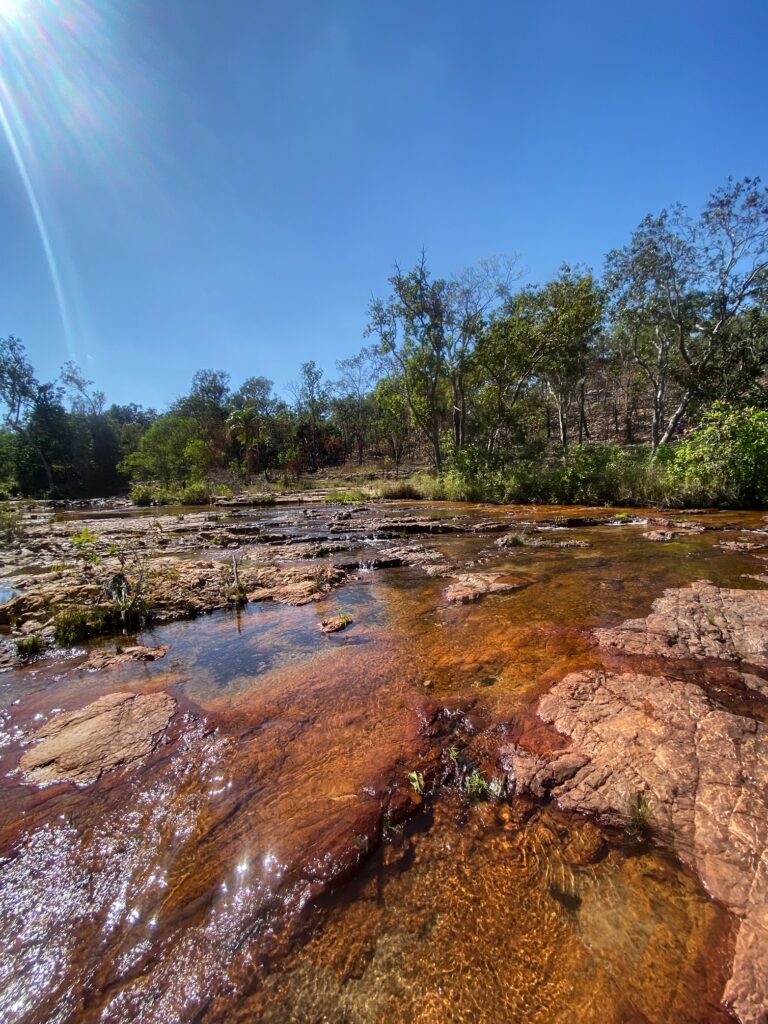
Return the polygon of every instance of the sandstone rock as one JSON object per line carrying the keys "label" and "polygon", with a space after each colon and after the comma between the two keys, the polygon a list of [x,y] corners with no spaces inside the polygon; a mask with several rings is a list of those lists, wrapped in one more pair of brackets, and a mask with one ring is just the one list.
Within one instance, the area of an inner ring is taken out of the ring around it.
{"label": "sandstone rock", "polygon": [[632,655],[669,658],[714,658],[768,668],[768,591],[719,588],[705,581],[699,581],[688,588],[668,590],[653,604],[651,614],[645,619],[629,620],[617,627],[595,631],[601,648]]}
{"label": "sandstone rock", "polygon": [[508,574],[498,573],[475,573],[457,576],[454,583],[447,587],[445,591],[445,598],[450,603],[467,603],[475,601],[489,594],[508,593],[526,586],[530,581],[525,577],[512,577]]}
{"label": "sandstone rock", "polygon": [[145,662],[151,662],[164,657],[170,649],[170,645],[165,645],[154,647],[136,645],[117,650],[95,650],[79,668],[89,670],[101,670],[134,661]]}
{"label": "sandstone rock", "polygon": [[553,538],[516,532],[512,532],[500,538],[496,542],[497,546],[505,548],[520,547],[526,547],[540,549],[585,549],[593,547],[591,542],[575,538],[559,540]]}
{"label": "sandstone rock", "polygon": [[[668,678],[638,674],[614,675],[595,671],[569,675],[539,702],[539,716],[572,740],[572,752],[550,761],[518,750],[508,752],[511,772],[518,788],[526,787],[537,796],[547,790],[564,807],[619,824],[630,819],[632,798],[643,793],[648,801],[651,827],[696,871],[707,889],[741,919],[732,972],[724,997],[744,1024],[766,1024],[768,988],[768,727],[755,720],[722,710],[698,685]],[[564,779],[557,764],[567,758],[567,771]]]}
{"label": "sandstone rock", "polygon": [[320,625],[323,633],[328,634],[338,632],[343,630],[352,623],[351,616],[340,614],[322,620]]}
{"label": "sandstone rock", "polygon": [[94,781],[104,773],[121,765],[128,765],[147,755],[154,749],[160,734],[168,724],[176,709],[176,701],[166,693],[139,695],[131,693],[111,693],[76,711],[56,715],[33,735],[32,739],[39,741],[21,756],[19,766],[29,781],[41,784],[66,781],[84,784]]}

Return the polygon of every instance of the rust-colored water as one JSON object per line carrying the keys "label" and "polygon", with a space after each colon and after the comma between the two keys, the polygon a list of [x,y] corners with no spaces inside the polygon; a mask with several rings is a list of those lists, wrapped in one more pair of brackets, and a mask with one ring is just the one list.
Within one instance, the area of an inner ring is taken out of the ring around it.
{"label": "rust-colored water", "polygon": [[[756,559],[716,548],[724,534],[710,531],[667,544],[648,543],[639,526],[582,527],[572,533],[594,544],[587,550],[498,549],[493,535],[429,537],[426,542],[459,566],[520,574],[527,586],[468,605],[449,605],[443,596],[447,581],[410,568],[366,572],[334,594],[303,608],[263,605],[160,628],[144,640],[173,645],[165,660],[95,673],[81,672],[75,658],[0,676],[0,916],[5,944],[0,967],[0,1019],[15,1022],[372,1021],[720,1021],[719,998],[730,952],[729,920],[680,866],[657,851],[637,852],[595,837],[593,828],[544,808],[467,808],[450,795],[437,796],[433,812],[421,810],[406,777],[413,768],[430,774],[445,744],[482,742],[483,732],[525,711],[550,684],[570,670],[596,663],[589,629],[646,613],[662,589],[705,577],[723,585],[755,586]],[[56,709],[70,709],[122,688],[172,691],[181,705],[167,742],[139,768],[114,773],[82,791],[63,784],[40,791],[24,784],[15,771],[22,738]],[[319,632],[319,619],[339,609],[353,614],[354,626],[330,639]],[[512,517],[510,511],[442,507],[439,514]],[[759,516],[732,514],[718,519],[741,528],[760,525]],[[405,839],[395,822],[416,810]]]}

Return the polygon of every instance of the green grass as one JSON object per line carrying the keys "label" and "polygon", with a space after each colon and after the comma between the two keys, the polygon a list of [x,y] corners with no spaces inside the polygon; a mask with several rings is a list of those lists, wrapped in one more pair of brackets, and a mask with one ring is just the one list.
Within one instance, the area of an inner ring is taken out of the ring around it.
{"label": "green grass", "polygon": [[63,647],[70,647],[76,644],[85,642],[91,638],[108,630],[113,623],[108,608],[100,607],[73,606],[57,614],[54,624],[56,645]]}
{"label": "green grass", "polygon": [[42,653],[44,649],[44,644],[42,639],[38,635],[34,634],[16,640],[16,651],[19,658],[24,661],[28,661]]}
{"label": "green grass", "polygon": [[330,490],[323,500],[328,504],[336,504],[355,505],[362,504],[371,499],[370,496],[365,492],[359,489],[354,489],[350,490]]}
{"label": "green grass", "polygon": [[380,485],[379,490],[380,497],[385,499],[420,500],[424,497],[421,491],[413,482],[406,480],[401,481],[396,481],[386,482]]}
{"label": "green grass", "polygon": [[651,809],[649,800],[646,794],[638,792],[630,798],[627,821],[625,827],[625,835],[629,841],[640,845],[645,843],[649,840],[652,831],[651,822]]}
{"label": "green grass", "polygon": [[9,507],[0,507],[0,539],[6,543],[21,539],[24,534],[22,523],[21,516],[17,509]]}
{"label": "green grass", "polygon": [[463,787],[464,793],[472,800],[483,801],[488,799],[491,794],[490,785],[482,773],[477,768],[464,778]]}

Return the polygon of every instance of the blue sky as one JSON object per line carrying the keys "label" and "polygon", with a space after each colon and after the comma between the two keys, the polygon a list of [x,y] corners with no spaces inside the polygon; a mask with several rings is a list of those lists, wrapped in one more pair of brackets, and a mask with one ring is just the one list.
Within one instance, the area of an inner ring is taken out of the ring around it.
{"label": "blue sky", "polygon": [[[393,261],[408,264],[424,246],[435,272],[446,275],[495,252],[519,253],[531,279],[542,280],[564,260],[600,266],[606,250],[623,243],[642,216],[678,199],[695,207],[729,175],[767,175],[768,7],[764,0],[636,2],[372,0],[273,2],[262,0],[30,0],[23,14],[16,0],[0,0],[0,60],[16,61],[1,97],[50,247],[67,322],[66,330],[37,223],[7,138],[0,137],[0,333],[22,337],[41,376],[50,377],[71,356],[112,400],[162,407],[185,390],[198,367],[226,368],[236,384],[248,375],[267,375],[283,390],[305,359],[314,358],[332,377],[335,361],[360,349],[370,294],[385,292]],[[48,20],[51,49],[46,51],[36,30]],[[75,20],[60,17],[67,2],[77,9]]]}

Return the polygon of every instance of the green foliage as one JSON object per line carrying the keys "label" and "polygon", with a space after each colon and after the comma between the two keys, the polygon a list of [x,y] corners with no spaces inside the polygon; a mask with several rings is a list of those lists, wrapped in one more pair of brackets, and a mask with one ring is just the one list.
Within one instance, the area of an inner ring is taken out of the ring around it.
{"label": "green foliage", "polygon": [[651,819],[651,808],[647,795],[638,791],[630,797],[624,834],[631,843],[644,844],[649,840],[652,832]]}
{"label": "green foliage", "polygon": [[42,653],[44,649],[44,644],[41,638],[36,633],[16,640],[16,651],[19,658],[24,661],[30,660],[36,657]]}
{"label": "green foliage", "polygon": [[670,485],[683,503],[695,505],[723,505],[735,507],[768,507],[768,411],[752,407],[736,408],[718,402],[705,416],[701,426],[693,431],[678,445],[669,468]]}
{"label": "green foliage", "polygon": [[379,487],[379,496],[386,499],[418,500],[422,499],[422,493],[414,483],[408,480],[396,481],[386,482]]}
{"label": "green foliage", "polygon": [[478,769],[474,769],[471,773],[466,776],[463,783],[463,789],[465,794],[472,800],[483,801],[488,799],[491,794],[491,789],[489,784],[482,773]]}
{"label": "green foliage", "polygon": [[90,565],[98,565],[102,561],[97,549],[99,542],[98,538],[86,525],[77,533],[73,535],[72,541],[77,557],[83,562]]}
{"label": "green foliage", "polygon": [[131,499],[137,506],[142,507],[169,505],[177,503],[178,499],[174,493],[164,488],[151,486],[144,484],[135,484],[131,490]]}
{"label": "green foliage", "polygon": [[91,607],[79,606],[73,606],[60,612],[56,617],[54,623],[56,645],[63,647],[68,647],[85,642],[89,639],[106,631],[111,626],[111,618],[108,609],[100,606]]}
{"label": "green foliage", "polygon": [[0,541],[6,543],[10,543],[16,540],[20,540],[24,534],[21,514],[17,509],[9,507],[0,507]]}
{"label": "green foliage", "polygon": [[179,500],[182,505],[205,505],[210,503],[210,488],[208,484],[204,482],[197,482],[189,484],[182,489],[179,495]]}
{"label": "green foliage", "polygon": [[414,770],[408,773],[408,780],[413,789],[421,796],[424,792],[424,788],[425,782],[423,774],[418,771]]}

